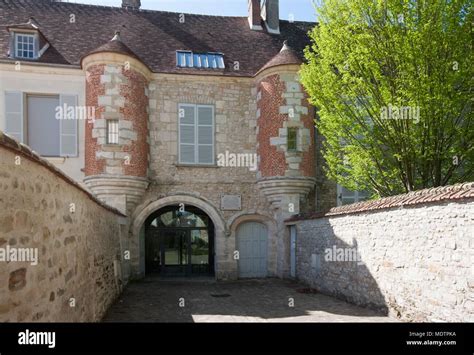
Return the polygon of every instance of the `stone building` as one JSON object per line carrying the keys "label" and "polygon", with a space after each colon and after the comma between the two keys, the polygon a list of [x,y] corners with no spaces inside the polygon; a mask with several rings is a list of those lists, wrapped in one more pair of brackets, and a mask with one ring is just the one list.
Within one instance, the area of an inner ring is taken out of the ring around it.
{"label": "stone building", "polygon": [[304,47],[310,42],[307,33],[315,23],[280,21],[278,0],[248,0],[249,17],[221,17],[142,10],[139,0],[123,0],[122,8],[66,3],[50,0],[0,0],[0,130],[30,147],[87,188],[100,199],[129,216],[121,242],[129,252],[132,278],[155,272],[164,275],[214,275],[219,279],[292,275],[294,246],[284,220],[295,214],[327,209],[341,201],[354,202],[363,196],[337,188],[322,175],[321,140],[314,128],[315,111],[297,78]]}

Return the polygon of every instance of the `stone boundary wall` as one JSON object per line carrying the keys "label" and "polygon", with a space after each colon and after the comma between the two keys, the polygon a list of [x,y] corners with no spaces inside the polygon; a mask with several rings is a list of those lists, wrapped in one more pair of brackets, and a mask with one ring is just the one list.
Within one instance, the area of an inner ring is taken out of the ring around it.
{"label": "stone boundary wall", "polygon": [[82,322],[99,321],[121,291],[123,282],[122,273],[120,239],[124,232],[125,216],[115,209],[104,204],[77,183],[28,148],[0,132],[0,322]]}
{"label": "stone boundary wall", "polygon": [[296,224],[297,236],[296,276],[300,280],[323,293],[330,294],[356,304],[381,310],[404,321],[427,322],[435,321],[474,322],[474,182],[458,185],[422,190],[403,195],[334,208],[325,213],[300,215],[287,220],[287,225]]}

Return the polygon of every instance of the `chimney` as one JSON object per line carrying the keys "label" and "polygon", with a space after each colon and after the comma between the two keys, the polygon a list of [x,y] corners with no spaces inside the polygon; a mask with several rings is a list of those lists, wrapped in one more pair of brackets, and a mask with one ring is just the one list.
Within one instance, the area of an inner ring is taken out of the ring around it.
{"label": "chimney", "polygon": [[141,1],[139,0],[122,0],[122,8],[129,10],[139,10],[141,6]]}
{"label": "chimney", "polygon": [[265,23],[266,28],[269,33],[274,34],[280,34],[279,21],[279,0],[263,0],[262,10],[261,11],[261,15]]}
{"label": "chimney", "polygon": [[248,0],[248,15],[249,13],[248,19],[250,27],[253,30],[263,30],[263,29],[261,25],[261,9],[260,0]]}

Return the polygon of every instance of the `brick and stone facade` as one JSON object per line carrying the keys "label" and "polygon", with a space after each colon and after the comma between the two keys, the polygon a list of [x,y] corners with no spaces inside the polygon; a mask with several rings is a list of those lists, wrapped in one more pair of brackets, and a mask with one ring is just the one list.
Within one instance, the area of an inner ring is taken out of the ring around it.
{"label": "brick and stone facade", "polygon": [[[241,221],[257,221],[266,225],[268,232],[268,276],[288,276],[288,239],[283,219],[314,206],[315,163],[314,148],[313,109],[308,103],[297,75],[300,63],[286,44],[280,53],[254,78],[233,78],[152,74],[120,40],[117,34],[112,41],[83,58],[82,64],[86,77],[86,102],[96,108],[96,120],[86,126],[86,142],[85,183],[97,196],[130,216],[129,239],[132,273],[136,278],[144,275],[144,224],[147,217],[159,208],[184,203],[197,207],[209,214],[215,227],[215,274],[218,279],[238,279],[238,261],[232,257],[237,249],[236,230]],[[178,104],[206,104],[214,107],[215,131],[215,155],[230,153],[256,155],[259,168],[253,171],[247,167],[179,165],[178,148],[179,143]],[[106,139],[107,119],[119,120],[119,145],[108,145]],[[238,195],[241,199],[241,207],[236,210],[222,210],[221,198],[226,195]],[[287,149],[287,127],[297,127],[297,148],[294,152]]]}
{"label": "brick and stone facade", "polygon": [[[83,66],[86,77],[86,92],[87,104],[94,107],[95,117],[86,123],[85,157],[85,182],[96,195],[125,212],[133,210],[147,186],[149,151],[148,110],[148,69],[126,50],[125,45],[121,43],[118,33],[107,46],[92,53],[83,59]],[[108,120],[118,121],[118,144],[108,144],[107,137],[107,124]]]}
{"label": "brick and stone facade", "polygon": [[[312,210],[317,205],[315,191],[316,176],[315,155],[314,110],[308,102],[298,77],[304,47],[309,40],[306,34],[313,24],[296,21],[279,26],[278,1],[269,1],[263,5],[257,0],[249,2],[250,22],[234,17],[187,15],[185,21],[179,21],[179,14],[140,10],[140,1],[125,1],[121,9],[40,0],[33,8],[28,0],[18,0],[25,4],[21,10],[9,3],[0,4],[8,17],[17,24],[23,23],[24,12],[35,13],[41,25],[39,29],[57,52],[48,51],[40,58],[48,69],[45,75],[56,69],[60,75],[71,69],[82,80],[83,89],[68,94],[78,98],[77,104],[88,112],[87,120],[77,123],[81,126],[78,149],[81,153],[71,174],[80,177],[81,181],[97,198],[127,215],[127,239],[121,244],[129,248],[132,277],[142,277],[145,272],[145,227],[147,218],[160,209],[183,204],[203,210],[213,222],[214,273],[218,279],[234,279],[239,277],[239,261],[233,257],[239,246],[239,227],[245,223],[258,222],[266,227],[266,276],[288,277],[288,237],[283,220],[302,211]],[[180,122],[178,106],[182,104],[212,106],[212,144],[214,164],[180,164]],[[184,66],[177,62],[178,54],[183,51],[212,59],[216,54],[222,56],[223,65],[196,68],[188,63]],[[220,165],[218,157],[229,155],[252,157],[255,166]],[[82,14],[67,36],[57,30],[60,21],[76,11]],[[295,150],[288,149],[288,129],[297,129]],[[108,127],[115,127],[118,123],[118,141],[110,144]],[[223,204],[230,198],[239,203],[230,207]],[[50,95],[61,95],[56,86],[50,90]],[[198,42],[189,40],[190,33],[200,37]],[[223,40],[222,32],[235,39]],[[20,95],[29,95],[28,86]]]}

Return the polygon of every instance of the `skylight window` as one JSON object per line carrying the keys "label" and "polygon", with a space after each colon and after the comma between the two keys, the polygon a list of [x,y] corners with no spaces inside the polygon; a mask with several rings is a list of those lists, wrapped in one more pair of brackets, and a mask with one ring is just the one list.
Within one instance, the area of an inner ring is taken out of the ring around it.
{"label": "skylight window", "polygon": [[177,66],[180,67],[201,68],[216,69],[224,69],[225,67],[224,59],[223,54],[219,53],[195,53],[188,51],[177,51]]}

